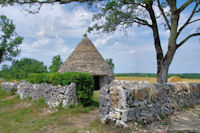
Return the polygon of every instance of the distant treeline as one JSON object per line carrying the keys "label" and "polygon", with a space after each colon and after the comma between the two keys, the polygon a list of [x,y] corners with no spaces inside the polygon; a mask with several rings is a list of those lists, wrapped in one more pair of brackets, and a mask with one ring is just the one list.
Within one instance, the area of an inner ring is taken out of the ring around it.
{"label": "distant treeline", "polygon": [[[157,77],[155,73],[118,73],[114,75],[117,77]],[[198,79],[200,79],[200,73],[185,73],[181,74],[169,74],[168,77],[169,78],[173,76],[178,76],[182,78]]]}

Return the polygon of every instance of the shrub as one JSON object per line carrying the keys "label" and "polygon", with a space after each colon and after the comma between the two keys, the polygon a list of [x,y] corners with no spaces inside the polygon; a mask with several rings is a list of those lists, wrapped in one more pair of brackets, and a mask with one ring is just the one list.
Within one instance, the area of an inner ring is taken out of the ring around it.
{"label": "shrub", "polygon": [[62,82],[62,74],[58,73],[49,73],[47,76],[47,82],[48,82],[54,85],[63,85],[61,84]]}
{"label": "shrub", "polygon": [[92,101],[94,86],[94,80],[92,75],[88,73],[71,72],[67,72],[65,73],[37,73],[29,74],[28,77],[27,81],[33,83],[44,83],[44,82],[53,84],[54,85],[68,85],[71,83],[76,83],[77,91],[77,95],[79,103],[85,106],[89,105],[93,102]]}
{"label": "shrub", "polygon": [[28,77],[27,81],[33,83],[37,83],[37,84],[41,83],[45,81],[46,83],[45,76],[46,78],[46,74],[44,73],[32,73],[28,75]]}

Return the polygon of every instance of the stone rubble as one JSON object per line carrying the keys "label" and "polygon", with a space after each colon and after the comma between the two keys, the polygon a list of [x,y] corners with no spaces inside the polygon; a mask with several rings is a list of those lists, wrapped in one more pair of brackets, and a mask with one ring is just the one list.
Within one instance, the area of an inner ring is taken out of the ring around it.
{"label": "stone rubble", "polygon": [[110,84],[104,85],[100,90],[100,104],[99,108],[100,118],[102,122],[107,123],[113,120],[116,124],[116,126],[120,126],[127,127],[127,125],[131,123],[138,122],[145,124],[147,124],[153,121],[161,119],[164,117],[174,113],[174,112],[182,109],[183,107],[188,106],[195,104],[200,104],[200,84],[196,83],[192,83],[188,84],[184,82],[168,83],[163,85],[157,84],[153,84],[146,82],[138,81],[140,82],[132,81],[123,81],[113,80]]}
{"label": "stone rubble", "polygon": [[17,92],[16,92],[20,97],[20,99],[27,98],[31,98],[34,100],[36,100],[40,98],[44,98],[46,103],[51,107],[55,107],[61,105],[62,105],[63,108],[65,108],[69,105],[76,105],[78,104],[76,92],[76,84],[74,83],[72,83],[68,86],[54,86],[50,84],[45,83],[39,84],[35,84],[29,83],[25,81],[22,81],[17,83],[11,82],[3,82],[2,85],[2,90],[9,91],[13,89],[17,90]]}

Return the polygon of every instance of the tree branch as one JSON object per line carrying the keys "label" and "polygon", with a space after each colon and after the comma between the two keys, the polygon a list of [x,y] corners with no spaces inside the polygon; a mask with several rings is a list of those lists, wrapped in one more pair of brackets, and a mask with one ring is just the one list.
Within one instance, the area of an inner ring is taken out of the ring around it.
{"label": "tree branch", "polygon": [[160,0],[156,0],[158,1],[158,6],[161,12],[166,23],[168,27],[168,29],[172,30],[171,29],[171,27],[167,18],[162,7],[161,8]]}
{"label": "tree branch", "polygon": [[9,3],[17,3],[22,5],[27,4],[50,4],[54,3],[65,4],[73,2],[80,2],[95,1],[93,0],[14,0],[10,1],[6,0],[5,4],[4,5],[8,4]]}
{"label": "tree branch", "polygon": [[200,33],[196,33],[192,34],[188,36],[182,41],[178,44],[177,43],[176,48],[178,48],[183,45],[186,41],[192,37],[196,36],[200,36]]}
{"label": "tree branch", "polygon": [[153,26],[147,22],[149,21],[147,21],[142,19],[137,17],[136,16],[133,20],[133,22],[143,25],[145,25],[151,28]]}
{"label": "tree branch", "polygon": [[[193,9],[191,14],[187,20],[179,30],[177,34],[177,38],[183,29],[189,24],[193,23],[193,21],[191,21],[192,18],[194,15],[199,4],[199,3],[196,3],[195,7]],[[194,22],[196,22],[195,20]],[[191,22],[190,21],[191,21]]]}
{"label": "tree branch", "polygon": [[179,9],[177,9],[176,13],[180,13],[189,5],[193,2],[193,0],[189,0],[183,4]]}
{"label": "tree branch", "polygon": [[197,20],[190,21],[189,24],[199,21],[200,21],[200,19],[195,19]]}

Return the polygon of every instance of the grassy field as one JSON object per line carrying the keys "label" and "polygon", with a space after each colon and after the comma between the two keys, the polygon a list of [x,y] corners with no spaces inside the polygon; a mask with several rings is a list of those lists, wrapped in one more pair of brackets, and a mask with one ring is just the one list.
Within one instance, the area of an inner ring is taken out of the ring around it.
{"label": "grassy field", "polygon": [[104,133],[129,132],[126,130],[107,125],[108,124],[102,124],[99,119],[98,105],[99,97],[99,91],[94,91],[94,104],[88,107],[79,106],[75,107],[71,107],[67,109],[59,108],[56,109],[48,108],[43,99],[35,101],[28,99],[19,100],[19,96],[10,94],[5,92],[0,89],[0,133],[41,133],[66,133],[89,132]]}
{"label": "grassy field", "polygon": [[[111,125],[102,124],[99,119],[98,105],[99,99],[99,91],[95,91],[93,99],[94,100],[94,104],[88,107],[79,106],[75,107],[71,107],[67,109],[59,108],[56,109],[48,108],[43,99],[40,99],[36,101],[27,99],[20,100],[18,95],[13,95],[4,91],[0,90],[0,133],[13,133],[11,132],[20,133],[41,133],[45,132],[52,133],[78,133],[82,132],[109,133],[122,133],[120,132],[127,133],[132,129],[125,129],[117,128]],[[134,77],[116,77],[117,80],[127,80],[144,81],[148,81],[152,83],[156,82],[156,78]],[[195,82],[200,83],[200,79],[183,79],[183,81],[190,82]],[[2,81],[0,80],[0,86]]]}
{"label": "grassy field", "polygon": [[[151,83],[156,83],[157,81],[156,80],[158,79],[151,77],[115,77],[116,80],[121,80],[136,81],[147,81]],[[182,78],[182,81],[189,83],[200,83],[200,79],[194,79]]]}

